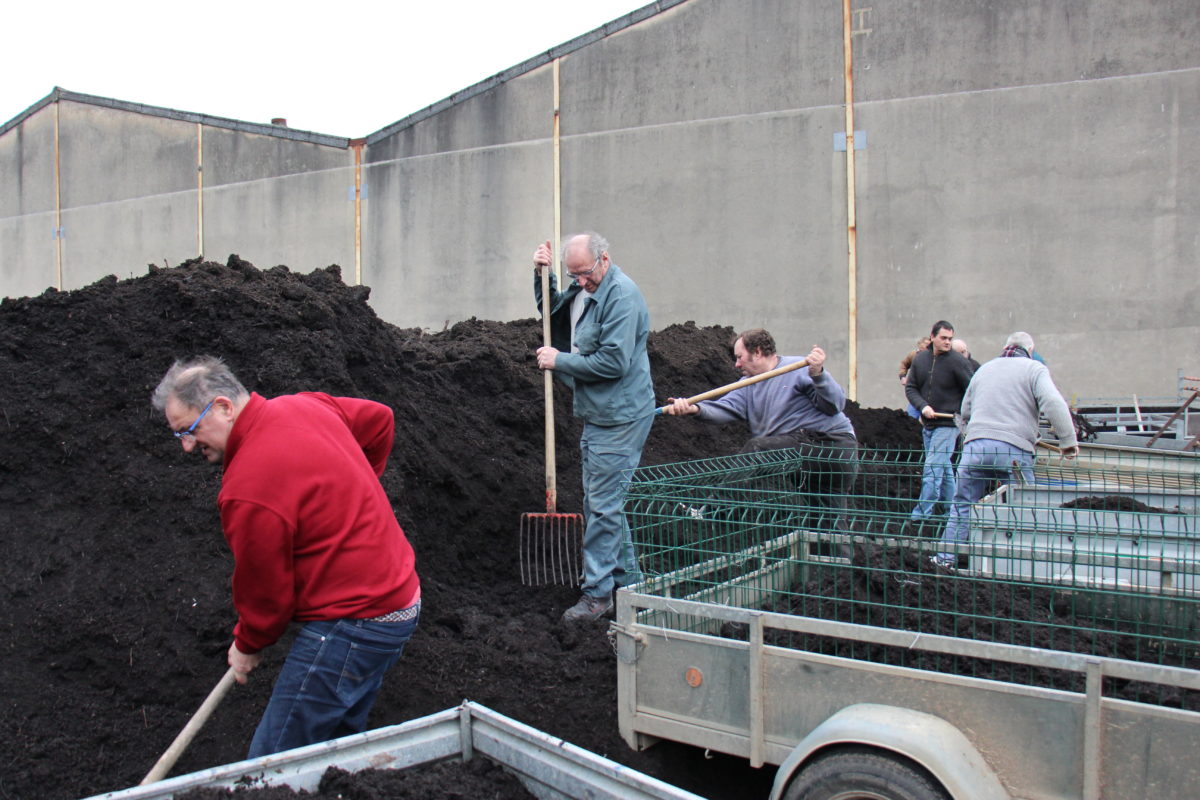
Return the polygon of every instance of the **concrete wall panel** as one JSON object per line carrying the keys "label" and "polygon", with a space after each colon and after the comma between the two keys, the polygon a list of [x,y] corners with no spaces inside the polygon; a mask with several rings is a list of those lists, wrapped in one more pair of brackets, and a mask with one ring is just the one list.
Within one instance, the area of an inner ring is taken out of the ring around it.
{"label": "concrete wall panel", "polygon": [[372,145],[368,151],[368,161],[378,162],[405,157],[524,142],[552,137],[553,121],[553,97],[552,66],[547,64],[492,87],[398,131]]}
{"label": "concrete wall panel", "polygon": [[616,33],[563,59],[563,129],[565,133],[591,132],[691,120],[824,106],[840,102],[842,90],[841,4],[832,3],[798,3],[787,0],[756,0],[750,3],[715,0],[692,0]]}
{"label": "concrete wall panel", "polygon": [[191,190],[197,187],[196,158],[197,133],[195,124],[75,102],[60,101],[59,133],[61,173],[61,200],[64,208],[79,208],[91,205]]}
{"label": "concrete wall panel", "polygon": [[131,200],[64,209],[62,217],[65,234],[63,241],[63,287],[70,289],[82,287],[110,274],[125,279],[145,274],[148,263],[173,266],[196,255],[196,192],[179,192]]}
{"label": "concrete wall panel", "polygon": [[1006,87],[1026,86],[1193,68],[1200,65],[1200,17],[1194,0],[1002,0],[884,0],[859,9],[854,27],[865,32],[855,37],[856,100],[868,101]]}
{"label": "concrete wall panel", "polygon": [[352,150],[308,142],[221,128],[205,127],[203,135],[203,167],[205,188],[256,180],[264,180],[284,176],[352,166],[354,162]]}
{"label": "concrete wall panel", "polygon": [[222,262],[233,252],[263,268],[284,263],[297,272],[306,272],[335,263],[342,267],[343,281],[354,283],[354,201],[350,191],[354,184],[353,168],[340,168],[206,188],[204,195],[204,256]]}
{"label": "concrete wall panel", "polygon": [[0,219],[25,214],[53,211],[55,206],[54,108],[48,107],[31,116],[0,137],[0,201]]}
{"label": "concrete wall panel", "polygon": [[404,159],[370,167],[368,178],[372,188],[364,225],[364,283],[372,288],[371,303],[380,316],[402,326],[438,329],[470,317],[505,320],[531,317],[537,313],[532,294],[532,256],[538,242],[553,238],[552,153],[548,143],[481,149]]}
{"label": "concrete wall panel", "polygon": [[636,280],[648,300],[655,328],[692,319],[699,324],[728,324],[738,329],[767,326],[787,353],[805,352],[816,342],[829,351],[831,372],[843,381],[847,375],[846,234],[844,224],[844,173],[835,162],[832,131],[838,127],[836,110],[821,110],[651,127],[603,135],[570,137],[564,145],[564,174],[568,179],[563,215],[566,228],[595,228],[609,238],[614,260]]}
{"label": "concrete wall panel", "polygon": [[52,232],[55,225],[55,216],[52,211],[18,216],[0,217],[0,298],[36,295],[57,284],[57,257]]}
{"label": "concrete wall panel", "polygon": [[[859,158],[860,335],[897,355],[880,363],[878,354],[863,354],[864,363],[879,363],[889,375],[903,351],[938,318],[950,319],[978,355],[993,356],[1011,330],[1026,329],[1041,341],[1061,385],[1076,387],[1082,394],[1100,394],[1115,379],[1111,366],[1083,351],[1057,349],[1101,330],[1109,340],[1155,329],[1153,355],[1122,366],[1120,379],[1132,386],[1171,380],[1176,367],[1194,360],[1200,322],[1192,311],[1200,300],[1193,270],[1200,252],[1193,222],[1200,210],[1200,188],[1181,177],[1200,170],[1200,71],[1162,77],[1145,76],[864,105],[858,117],[872,144]],[[882,402],[893,393],[875,394],[876,381],[867,380],[869,402]]]}

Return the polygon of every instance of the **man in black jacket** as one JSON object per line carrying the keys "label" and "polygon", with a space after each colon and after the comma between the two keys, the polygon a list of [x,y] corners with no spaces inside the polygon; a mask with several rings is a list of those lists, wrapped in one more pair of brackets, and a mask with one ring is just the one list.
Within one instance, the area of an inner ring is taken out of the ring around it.
{"label": "man in black jacket", "polygon": [[932,328],[930,347],[919,352],[914,358],[905,383],[906,398],[920,412],[923,429],[924,459],[920,497],[911,514],[912,523],[921,523],[933,515],[937,502],[947,509],[954,495],[955,485],[952,460],[958,437],[958,428],[952,415],[959,413],[962,400],[974,371],[968,360],[951,348],[954,335],[953,325],[940,319]]}

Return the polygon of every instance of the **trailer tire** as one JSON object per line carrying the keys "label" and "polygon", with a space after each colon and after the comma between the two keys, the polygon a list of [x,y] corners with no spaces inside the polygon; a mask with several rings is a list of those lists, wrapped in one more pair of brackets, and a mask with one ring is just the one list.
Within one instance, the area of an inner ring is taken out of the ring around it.
{"label": "trailer tire", "polygon": [[903,757],[874,750],[856,748],[841,749],[818,756],[808,764],[794,777],[783,795],[783,800],[953,800],[932,775]]}

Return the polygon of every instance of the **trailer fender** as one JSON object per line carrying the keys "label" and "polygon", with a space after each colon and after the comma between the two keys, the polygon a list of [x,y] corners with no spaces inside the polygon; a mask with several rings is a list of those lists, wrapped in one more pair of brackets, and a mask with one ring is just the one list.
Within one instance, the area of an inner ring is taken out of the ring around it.
{"label": "trailer fender", "polygon": [[961,731],[940,717],[906,708],[866,703],[847,706],[829,717],[801,740],[779,767],[770,796],[771,800],[779,800],[794,775],[799,773],[815,754],[832,745],[851,745],[872,747],[904,756],[928,770],[956,800],[1013,800],[994,772],[974,746]]}

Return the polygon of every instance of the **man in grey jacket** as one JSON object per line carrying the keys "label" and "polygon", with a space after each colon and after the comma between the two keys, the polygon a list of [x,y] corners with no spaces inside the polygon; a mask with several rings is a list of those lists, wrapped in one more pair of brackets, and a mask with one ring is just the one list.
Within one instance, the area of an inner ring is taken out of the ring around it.
{"label": "man in grey jacket", "polygon": [[802,457],[803,466],[795,476],[798,486],[802,486],[812,505],[833,510],[829,517],[835,529],[843,529],[846,522],[847,500],[858,471],[858,448],[854,427],[844,411],[846,400],[844,390],[825,369],[826,353],[815,344],[806,357],[778,355],[773,335],[763,329],[752,329],[739,334],[732,345],[736,367],[746,379],[806,359],[807,366],[730,392],[722,397],[694,404],[685,398],[674,398],[664,413],[674,416],[696,415],[705,422],[726,423],[741,420],[747,421],[752,437],[742,449],[742,453],[795,449]]}
{"label": "man in grey jacket", "polygon": [[[1039,414],[1045,414],[1059,439],[1062,456],[1073,459],[1078,453],[1077,439],[1068,406],[1055,386],[1045,365],[1031,358],[1035,343],[1027,332],[1015,332],[1009,336],[1001,356],[982,365],[972,378],[961,404],[962,417],[967,424],[964,445],[957,470],[956,489],[947,526],[942,537],[943,543],[967,542],[970,505],[983,497],[993,480],[1017,480],[1018,474],[1032,467],[1038,432]],[[935,564],[949,568],[956,567],[956,554],[943,552],[931,557]]]}
{"label": "man in grey jacket", "polygon": [[[570,236],[563,247],[562,265],[574,282],[562,293],[551,287],[551,345],[537,349],[538,368],[552,371],[574,389],[574,414],[585,422],[580,442],[585,526],[583,545],[584,577],[582,598],[562,615],[565,622],[596,621],[611,609],[613,589],[640,581],[640,573],[624,511],[623,471],[637,467],[652,423],[655,405],[647,349],[649,314],[644,298],[635,283],[610,261],[607,241],[596,232]],[[537,247],[534,256],[535,271],[551,268],[553,260],[549,241]],[[541,309],[541,283],[535,273],[535,296]]]}

